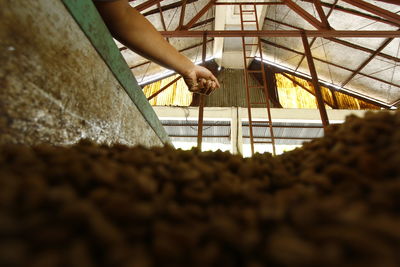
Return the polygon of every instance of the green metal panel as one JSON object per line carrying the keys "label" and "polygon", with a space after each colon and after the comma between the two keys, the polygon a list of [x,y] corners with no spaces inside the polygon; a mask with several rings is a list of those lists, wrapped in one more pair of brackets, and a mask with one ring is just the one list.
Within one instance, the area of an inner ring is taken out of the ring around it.
{"label": "green metal panel", "polygon": [[87,37],[103,59],[139,110],[145,119],[164,143],[170,143],[169,137],[158,118],[153,109],[148,102],[136,80],[122,56],[113,39],[92,1],[90,0],[62,0],[62,1]]}

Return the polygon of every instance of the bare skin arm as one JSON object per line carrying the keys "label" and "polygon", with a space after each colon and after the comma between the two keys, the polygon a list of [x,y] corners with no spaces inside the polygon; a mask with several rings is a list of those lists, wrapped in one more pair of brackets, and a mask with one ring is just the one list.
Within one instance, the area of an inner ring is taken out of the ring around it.
{"label": "bare skin arm", "polygon": [[99,12],[113,36],[122,43],[137,53],[169,69],[173,69],[183,77],[190,91],[202,94],[211,94],[215,89],[220,87],[218,81],[210,71],[203,67],[193,64],[188,58],[181,54],[163,38],[159,32],[154,28],[152,24],[135,9],[130,6],[127,0],[118,0],[109,2],[94,2]]}

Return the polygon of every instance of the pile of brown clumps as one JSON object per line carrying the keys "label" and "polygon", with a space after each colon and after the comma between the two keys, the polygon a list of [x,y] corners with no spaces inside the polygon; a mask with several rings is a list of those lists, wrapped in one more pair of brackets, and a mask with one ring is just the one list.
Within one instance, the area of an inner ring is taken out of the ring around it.
{"label": "pile of brown clumps", "polygon": [[349,117],[343,125],[329,128],[325,137],[308,143],[304,147],[277,157],[267,154],[246,158],[222,152],[207,152],[175,150],[169,147],[148,149],[141,147],[130,148],[122,145],[100,146],[85,141],[71,147],[3,145],[0,149],[0,266],[7,266],[283,266],[400,266],[400,114],[368,113],[364,119]]}

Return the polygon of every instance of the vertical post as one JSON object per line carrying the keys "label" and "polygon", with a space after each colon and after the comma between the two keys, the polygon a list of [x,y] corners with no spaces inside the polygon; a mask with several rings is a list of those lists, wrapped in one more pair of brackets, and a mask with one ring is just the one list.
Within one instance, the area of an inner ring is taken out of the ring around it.
{"label": "vertical post", "polygon": [[238,154],[243,155],[243,143],[242,126],[242,122],[241,109],[243,108],[237,107],[232,107],[231,110],[231,123],[230,127],[231,131],[231,135],[230,133],[231,138],[232,154]]}
{"label": "vertical post", "polygon": [[[202,148],[202,142],[203,128],[203,124],[204,108],[206,100],[204,95],[200,95],[199,111],[198,124],[198,129],[197,146],[199,149],[200,151]],[[205,33],[203,36],[202,59],[202,63],[205,64],[206,56],[206,51],[207,37]]]}
{"label": "vertical post", "polygon": [[331,90],[333,101],[333,108],[335,109],[339,109],[339,106],[336,94],[336,91],[335,90]]}
{"label": "vertical post", "polygon": [[322,95],[320,86],[319,85],[318,78],[310,48],[306,35],[303,31],[302,36],[302,40],[306,56],[312,79],[313,87],[314,85],[316,100],[317,100],[317,104],[320,114],[323,126],[325,127],[329,125],[329,121],[324,103]]}

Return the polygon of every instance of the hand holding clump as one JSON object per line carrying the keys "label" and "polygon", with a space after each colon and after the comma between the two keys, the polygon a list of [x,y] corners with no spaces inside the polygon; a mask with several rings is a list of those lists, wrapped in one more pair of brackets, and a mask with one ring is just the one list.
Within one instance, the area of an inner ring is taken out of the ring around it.
{"label": "hand holding clump", "polygon": [[201,66],[194,65],[194,67],[182,75],[187,86],[189,91],[195,93],[206,95],[210,95],[213,92],[218,88],[220,88],[220,85],[216,77],[207,69]]}

